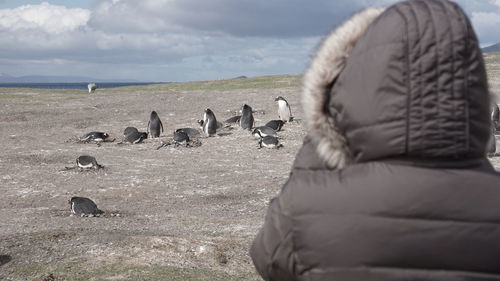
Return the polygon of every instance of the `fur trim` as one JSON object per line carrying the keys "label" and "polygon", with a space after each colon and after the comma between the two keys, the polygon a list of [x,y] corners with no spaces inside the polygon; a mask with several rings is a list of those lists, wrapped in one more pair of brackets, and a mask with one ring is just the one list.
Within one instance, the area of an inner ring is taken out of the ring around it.
{"label": "fur trim", "polygon": [[329,168],[343,168],[351,162],[351,156],[345,136],[339,131],[332,118],[329,113],[325,111],[325,105],[328,101],[328,97],[333,82],[343,69],[349,55],[359,38],[364,34],[368,27],[385,9],[377,9],[369,8],[355,15],[327,36],[325,38],[316,54],[303,78],[302,103],[310,136],[314,138],[318,144],[317,149],[318,154],[325,162]]}

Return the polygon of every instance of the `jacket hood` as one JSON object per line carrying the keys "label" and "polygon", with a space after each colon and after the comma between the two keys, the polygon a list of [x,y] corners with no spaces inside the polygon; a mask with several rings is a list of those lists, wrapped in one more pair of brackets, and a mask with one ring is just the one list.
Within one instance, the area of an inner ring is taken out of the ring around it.
{"label": "jacket hood", "polygon": [[327,36],[319,48],[308,70],[304,75],[302,99],[309,135],[316,141],[318,154],[330,168],[341,168],[351,163],[390,158],[433,159],[457,161],[484,157],[490,131],[489,97],[484,63],[476,36],[466,15],[456,4],[445,0],[415,0],[396,4],[386,9],[368,9],[355,15]]}

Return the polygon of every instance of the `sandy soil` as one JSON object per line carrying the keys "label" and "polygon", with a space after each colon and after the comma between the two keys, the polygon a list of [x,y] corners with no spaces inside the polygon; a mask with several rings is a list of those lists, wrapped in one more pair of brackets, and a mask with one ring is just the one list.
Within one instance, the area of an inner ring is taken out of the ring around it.
{"label": "sandy soil", "polygon": [[[164,125],[163,139],[167,140],[176,127],[197,127],[196,120],[201,119],[205,108],[211,108],[221,121],[233,116],[245,102],[256,111],[254,115],[257,126],[278,117],[274,97],[281,95],[288,98],[295,116],[301,116],[296,88],[276,90],[249,90],[225,92],[130,92],[110,93],[103,90],[92,95],[78,94],[11,93],[0,100],[0,141],[3,145],[0,156],[0,280],[145,280],[132,278],[140,272],[147,276],[156,270],[184,268],[178,275],[193,273],[191,279],[205,279],[207,272],[196,273],[188,270],[208,270],[217,279],[259,280],[247,254],[252,239],[261,225],[268,200],[277,193],[287,177],[294,157],[302,141],[304,131],[300,122],[288,123],[279,134],[284,147],[278,150],[258,149],[257,142],[249,133],[238,128],[222,130],[220,136],[200,139],[203,145],[193,148],[167,147],[156,150],[159,142],[151,140],[135,145],[118,145],[110,142],[102,145],[75,143],[72,139],[91,131],[105,131],[120,139],[125,126],[134,126],[145,131],[150,112],[156,109]],[[92,198],[107,215],[97,218],[72,217],[67,200],[74,195]],[[64,171],[65,166],[73,166],[77,157],[84,154],[93,155],[106,169],[95,172]],[[109,215],[118,213],[119,217]]]}
{"label": "sandy soil", "polygon": [[[106,131],[120,139],[124,127],[134,126],[145,131],[150,112],[156,109],[166,128],[162,139],[167,140],[175,128],[197,126],[196,120],[202,118],[203,110],[209,106],[220,120],[231,117],[246,102],[254,108],[257,126],[278,117],[274,96],[281,95],[288,99],[297,118],[302,118],[297,87],[269,90],[248,90],[221,92],[115,92],[99,91],[95,94],[63,94],[11,93],[0,98],[0,141],[3,146],[0,157],[0,280],[259,280],[248,256],[249,245],[261,225],[269,199],[276,194],[287,178],[292,162],[305,134],[302,122],[287,124],[279,135],[284,146],[281,150],[257,149],[257,142],[249,133],[238,128],[222,130],[220,136],[201,139],[202,146],[194,148],[168,147],[157,150],[158,142],[153,139],[137,145],[121,145],[106,143],[102,145],[75,143],[72,139],[91,131]],[[92,198],[105,213],[104,217],[90,218],[72,216],[67,201],[72,195]],[[76,157],[84,154],[93,155],[106,169],[96,172],[65,171],[64,167],[74,165]],[[500,168],[500,157],[494,157],[491,161]]]}

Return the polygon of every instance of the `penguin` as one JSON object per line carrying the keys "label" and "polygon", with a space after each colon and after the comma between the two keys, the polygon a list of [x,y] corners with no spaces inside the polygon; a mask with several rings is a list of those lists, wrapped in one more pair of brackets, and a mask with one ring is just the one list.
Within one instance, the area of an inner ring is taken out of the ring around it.
{"label": "penguin", "polygon": [[268,127],[269,127],[275,130],[276,131],[281,131],[281,129],[284,124],[285,123],[281,120],[271,120],[264,125]]}
{"label": "penguin", "polygon": [[241,118],[241,115],[237,115],[237,116],[232,117],[224,121],[224,123],[239,123]]}
{"label": "penguin", "polygon": [[[224,127],[224,124],[222,122],[218,121],[216,122],[217,124],[216,129],[220,129]],[[197,122],[199,125],[201,130],[203,130],[203,128],[204,120],[198,120]]]}
{"label": "penguin", "polygon": [[491,119],[492,122],[496,133],[496,131],[500,130],[500,111],[498,106],[496,103],[492,102],[492,106]]}
{"label": "penguin", "polygon": [[257,134],[259,134],[260,138],[258,144],[259,142],[259,148],[265,147],[268,148],[277,149],[283,146],[280,144],[278,139],[279,138],[268,135],[269,136],[264,136],[259,132],[261,131],[257,130]]}
{"label": "penguin", "polygon": [[173,138],[174,142],[178,144],[184,143],[188,143],[190,140],[188,134],[182,129],[178,129],[174,131]]}
{"label": "penguin", "polygon": [[98,87],[96,83],[90,83],[87,85],[89,93],[91,93],[95,92],[95,91]]}
{"label": "penguin", "polygon": [[252,135],[254,135],[254,137],[259,138],[267,136],[270,136],[277,137],[277,134],[275,130],[269,127],[265,126],[262,126],[254,128]]}
{"label": "penguin", "polygon": [[242,129],[249,130],[253,129],[254,121],[252,110],[252,109],[249,105],[245,104],[244,104],[242,108],[242,115],[239,122]]}
{"label": "penguin", "polygon": [[137,128],[133,127],[129,127],[125,128],[123,135],[125,137],[126,137],[131,134],[134,134],[139,132]]}
{"label": "penguin", "polygon": [[199,137],[201,135],[200,131],[194,128],[182,128],[175,130],[177,131],[181,130],[189,136],[187,137],[194,138]]}
{"label": "penguin", "polygon": [[142,142],[143,140],[148,138],[148,133],[144,132],[133,132],[124,137],[124,139],[122,143],[124,142],[133,144],[137,144]]}
{"label": "penguin", "polygon": [[496,152],[496,145],[495,128],[492,123],[491,130],[490,139],[488,143],[487,150],[487,156],[490,157],[494,157]]}
{"label": "penguin", "polygon": [[[148,128],[147,132],[152,138],[156,138],[160,136],[160,133],[163,132],[163,126],[161,121],[156,111],[152,111],[150,115],[150,119],[148,122]],[[161,132],[160,131],[161,128]]]}
{"label": "penguin", "polygon": [[99,165],[94,157],[86,155],[81,155],[83,156],[79,156],[76,160],[77,167],[84,169],[98,169],[105,168],[101,165]]}
{"label": "penguin", "polygon": [[207,108],[205,111],[203,119],[202,128],[206,136],[210,137],[215,135],[216,134],[217,126],[217,121],[215,115],[211,110]]}
{"label": "penguin", "polygon": [[288,103],[282,96],[279,96],[274,100],[278,102],[278,115],[280,119],[281,120],[286,123],[286,122],[290,122],[292,118],[291,115],[291,109]]}
{"label": "penguin", "polygon": [[81,137],[80,140],[82,142],[88,142],[92,141],[97,142],[106,142],[106,141],[110,142],[114,141],[114,137],[113,139],[108,133],[100,132],[90,132]]}
{"label": "penguin", "polygon": [[70,204],[71,212],[74,214],[92,215],[96,215],[104,213],[104,212],[97,208],[97,206],[91,199],[83,197],[73,197],[67,202]]}

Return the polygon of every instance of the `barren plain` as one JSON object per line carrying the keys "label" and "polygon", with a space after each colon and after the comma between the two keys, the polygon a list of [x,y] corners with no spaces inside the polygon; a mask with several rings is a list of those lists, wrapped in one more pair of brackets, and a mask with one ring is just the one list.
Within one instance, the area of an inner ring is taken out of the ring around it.
{"label": "barren plain", "polygon": [[[261,280],[253,268],[248,252],[252,240],[262,223],[269,200],[278,193],[288,176],[292,163],[305,135],[302,110],[299,103],[300,76],[272,76],[267,77],[105,89],[100,89],[94,94],[76,90],[0,89],[0,141],[3,147],[0,153],[0,280],[35,280],[39,281],[70,280]],[[253,107],[257,126],[278,118],[274,97],[283,95],[289,102],[297,121],[285,125],[279,135],[283,149],[258,149],[257,140],[237,126],[220,130],[217,137],[201,138],[201,147],[164,147],[157,150],[158,141],[150,139],[138,145],[117,145],[124,128],[132,125],[145,131],[150,111],[157,111],[165,127],[162,139],[166,141],[177,127],[196,127],[206,108],[212,108],[220,122],[235,115],[245,102]],[[72,216],[67,201],[73,196],[89,197],[106,213],[100,217]],[[486,55],[492,93],[500,95],[500,53]],[[105,170],[84,172],[64,169],[74,165],[76,157],[84,154],[93,155]],[[74,139],[91,131],[105,131],[116,137],[116,141],[100,145],[76,143]],[[500,157],[493,157],[490,161],[500,169]]]}

